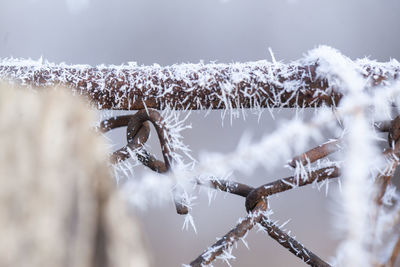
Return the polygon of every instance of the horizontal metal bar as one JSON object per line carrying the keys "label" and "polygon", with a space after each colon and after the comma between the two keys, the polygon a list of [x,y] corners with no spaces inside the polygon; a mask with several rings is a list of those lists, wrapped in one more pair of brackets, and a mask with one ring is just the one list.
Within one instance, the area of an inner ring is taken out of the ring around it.
{"label": "horizontal metal bar", "polygon": [[[318,62],[304,64],[298,61],[287,64],[262,61],[242,63],[222,64],[182,64],[162,67],[158,65],[148,66],[127,65],[115,66],[99,66],[55,64],[28,60],[0,59],[0,80],[5,80],[23,85],[38,87],[54,86],[59,85],[71,88],[74,93],[87,96],[100,109],[135,110],[146,108],[163,109],[167,107],[178,109],[200,109],[290,107],[314,107],[324,105],[331,106],[339,103],[341,97],[338,88],[331,88],[326,79],[319,75]],[[360,73],[366,77],[369,85],[373,86],[382,85],[389,81],[399,78],[400,66],[393,64],[378,63],[364,60],[358,66]]]}

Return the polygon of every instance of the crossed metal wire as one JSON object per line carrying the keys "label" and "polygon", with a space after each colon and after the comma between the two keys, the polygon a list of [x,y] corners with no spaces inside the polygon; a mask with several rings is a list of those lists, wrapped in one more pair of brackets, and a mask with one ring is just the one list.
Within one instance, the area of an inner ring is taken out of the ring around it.
{"label": "crossed metal wire", "polygon": [[[168,131],[159,112],[153,109],[144,109],[139,111],[132,115],[118,116],[105,120],[100,123],[99,130],[102,132],[106,132],[119,127],[127,126],[127,145],[116,151],[111,156],[110,161],[114,164],[129,158],[131,154],[130,154],[129,150],[136,151],[136,155],[139,161],[144,165],[148,167],[152,170],[159,173],[165,173],[169,171],[171,167],[171,162],[174,158],[171,156],[172,148],[166,141],[170,139],[167,137]],[[144,149],[144,143],[149,139],[150,128],[149,121],[153,124],[156,130],[160,143],[164,162],[157,159]],[[175,199],[176,212],[183,215],[188,213],[188,207],[183,204],[177,199]]]}
{"label": "crossed metal wire", "polygon": [[[277,180],[260,186],[256,188],[241,183],[213,178],[207,183],[197,180],[197,184],[210,187],[233,194],[245,197],[245,207],[249,215],[189,264],[191,266],[203,266],[209,264],[241,238],[258,223],[268,234],[282,246],[309,265],[326,267],[331,266],[282,230],[265,215],[268,208],[268,197],[272,195],[298,187],[339,177],[340,169],[335,165],[314,170],[308,173],[307,179],[303,179],[293,176]],[[139,161],[152,170],[159,173],[166,173],[171,169],[172,149],[168,144],[168,131],[159,112],[153,109],[143,109],[132,115],[118,116],[102,121],[99,128],[100,132],[106,132],[119,127],[127,126],[127,145],[116,151],[112,154],[110,159],[112,163],[117,163],[128,159],[131,155],[129,150],[135,151]],[[390,147],[382,153],[391,159],[392,168],[377,177],[376,182],[380,188],[375,201],[381,206],[383,196],[399,162],[400,150],[400,142],[396,142],[400,139],[400,116],[391,121],[375,124],[376,129],[381,132],[388,132],[388,139]],[[310,150],[294,158],[288,165],[294,168],[300,164],[304,166],[310,164],[335,152],[340,148],[341,140],[333,140]],[[149,137],[150,129],[149,121],[153,124],[156,130],[161,147],[163,161],[158,160],[143,147]],[[188,207],[183,204],[181,200],[175,198],[175,205],[178,214],[188,214]],[[391,260],[395,259],[400,249],[400,238],[398,250],[395,246]]]}

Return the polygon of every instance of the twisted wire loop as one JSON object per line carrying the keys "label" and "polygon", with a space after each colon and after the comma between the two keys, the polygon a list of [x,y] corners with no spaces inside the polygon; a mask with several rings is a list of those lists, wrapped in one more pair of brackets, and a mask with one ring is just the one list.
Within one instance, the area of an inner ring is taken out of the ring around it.
{"label": "twisted wire loop", "polygon": [[[244,218],[230,231],[189,264],[192,266],[203,266],[209,264],[219,257],[229,256],[230,250],[237,241],[244,238],[247,233],[256,225],[260,226],[267,234],[290,252],[310,266],[326,267],[331,266],[284,231],[268,218],[268,197],[272,195],[309,184],[339,177],[340,169],[336,166],[323,167],[309,172],[306,179],[293,176],[277,180],[254,188],[245,184],[212,178],[207,182],[196,180],[197,184],[245,197],[245,206],[248,216]],[[111,162],[115,163],[125,160],[130,157],[130,150],[135,152],[138,158],[144,165],[157,172],[164,173],[170,170],[172,157],[171,158],[172,149],[168,144],[168,130],[162,122],[162,117],[155,109],[140,110],[133,115],[117,116],[101,122],[100,131],[105,132],[120,127],[127,126],[127,145],[114,152],[111,157]],[[377,130],[388,133],[388,140],[392,148],[384,150],[384,155],[392,160],[389,170],[377,177],[377,182],[380,187],[380,191],[377,195],[377,202],[381,206],[383,196],[388,186],[396,168],[399,163],[400,149],[400,116],[389,122],[385,122],[376,126]],[[288,164],[294,168],[300,165],[308,165],[339,150],[343,140],[336,139],[323,144],[293,158]],[[150,129],[150,121],[156,129],[161,148],[164,161],[157,160],[154,156],[147,152],[143,146],[149,137]],[[187,214],[188,208],[177,197],[175,190],[174,193],[175,204],[178,214]],[[395,259],[400,246],[395,246],[390,260]]]}
{"label": "twisted wire loop", "polygon": [[[323,181],[329,179],[337,178],[341,175],[339,166],[330,166],[310,171],[305,179],[301,179],[293,176],[277,180],[273,182],[254,188],[245,184],[239,183],[232,181],[220,180],[213,177],[207,182],[197,180],[197,184],[245,197],[245,205],[248,216],[243,219],[230,231],[189,264],[192,266],[203,266],[209,264],[218,257],[229,256],[229,251],[236,242],[241,239],[257,224],[272,238],[294,255],[310,266],[325,267],[331,266],[285,232],[277,225],[269,219],[267,213],[269,196],[295,188]],[[375,128],[380,132],[388,132],[388,140],[391,148],[385,150],[382,154],[389,159],[389,167],[387,171],[377,177],[376,181],[380,189],[377,195],[377,203],[382,206],[382,199],[389,184],[399,163],[400,151],[400,115],[391,121],[379,122],[375,124]],[[333,153],[339,150],[342,143],[341,139],[335,139],[314,148],[300,155],[293,158],[288,164],[295,168],[301,165],[308,165]],[[397,256],[400,252],[400,238],[399,238],[388,261],[389,264],[393,264]]]}
{"label": "twisted wire loop", "polygon": [[[227,256],[235,243],[242,238],[256,225],[260,226],[267,234],[294,255],[310,266],[329,267],[330,265],[285,232],[277,225],[269,219],[267,213],[269,196],[313,183],[340,177],[340,169],[336,165],[314,170],[308,173],[307,179],[303,179],[293,176],[277,180],[254,188],[245,184],[213,178],[206,182],[197,180],[197,184],[210,187],[244,197],[246,210],[249,214],[244,218],[230,231],[189,264],[192,266],[203,266],[209,264],[219,257]],[[155,109],[140,110],[133,115],[117,116],[101,122],[100,131],[105,132],[120,127],[127,126],[127,145],[114,152],[111,157],[111,162],[115,163],[125,160],[131,156],[129,150],[135,151],[138,158],[144,165],[157,172],[164,173],[170,170],[172,157],[171,158],[172,149],[168,144],[168,132],[159,113]],[[383,132],[388,132],[388,139],[392,148],[384,150],[384,155],[390,158],[391,166],[388,171],[377,177],[377,182],[380,187],[380,191],[377,195],[377,201],[381,206],[383,196],[388,186],[396,168],[399,163],[400,149],[400,116],[388,123],[378,125],[377,129]],[[295,168],[299,165],[308,165],[339,150],[342,140],[336,139],[316,147],[292,159],[288,165]],[[147,152],[143,146],[149,137],[151,123],[155,126],[160,144],[164,161],[157,160],[154,156]],[[189,211],[176,196],[176,192],[173,193],[178,214],[185,214]],[[399,250],[396,245],[390,260],[396,256]]]}
{"label": "twisted wire loop", "polygon": [[[194,267],[208,265],[219,256],[223,254],[231,248],[237,241],[241,239],[257,224],[263,228],[267,234],[275,240],[281,245],[310,266],[326,267],[331,266],[282,230],[269,219],[266,212],[268,207],[268,196],[292,189],[292,188],[304,186],[312,183],[339,177],[340,171],[338,167],[333,166],[312,171],[307,180],[297,180],[294,176],[278,180],[256,188],[240,183],[230,181],[211,179],[208,185],[213,188],[241,196],[246,198],[245,204],[248,216],[243,219],[230,231],[189,264]],[[198,182],[198,184],[207,185],[207,184]]]}
{"label": "twisted wire loop", "polygon": [[[127,144],[113,153],[110,158],[111,163],[114,164],[126,160],[131,156],[131,151],[135,152],[138,159],[142,164],[154,171],[160,173],[166,173],[171,169],[171,165],[173,149],[168,143],[168,129],[163,122],[163,119],[159,112],[153,109],[142,109],[131,115],[118,116],[105,120],[100,123],[99,130],[103,133],[119,127],[127,126]],[[157,159],[144,148],[144,144],[148,140],[150,132],[150,122],[155,127],[160,144],[163,157],[163,162]],[[182,215],[188,213],[188,207],[183,203],[184,199],[178,198],[176,188],[174,188],[173,191],[175,205],[177,213]]]}

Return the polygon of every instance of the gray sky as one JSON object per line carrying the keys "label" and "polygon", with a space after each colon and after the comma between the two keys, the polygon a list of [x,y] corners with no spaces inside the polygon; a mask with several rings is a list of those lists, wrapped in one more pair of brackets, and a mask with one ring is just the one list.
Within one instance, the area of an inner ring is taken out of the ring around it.
{"label": "gray sky", "polygon": [[[96,64],[119,64],[130,61],[146,64],[158,63],[164,65],[183,62],[216,61],[220,62],[247,61],[270,58],[268,47],[272,48],[277,59],[287,62],[299,58],[309,50],[321,44],[333,46],[352,59],[367,56],[384,62],[392,58],[400,59],[400,1],[396,0],[269,0],[232,0],[228,1],[210,0],[87,0],[82,2],[81,8],[68,6],[70,1],[54,0],[0,0],[0,57],[45,58],[53,62]],[[172,202],[140,214],[154,257],[155,266],[177,266],[191,261],[207,247],[233,227],[238,218],[245,215],[244,199],[220,193],[213,205],[208,208],[206,196],[199,198],[193,212],[199,233],[181,231],[183,218],[175,214]],[[335,254],[337,239],[332,220],[335,215],[330,210],[334,204],[324,193],[310,188],[306,188],[274,197],[271,204],[275,212],[274,218],[283,222],[292,217],[292,222],[287,226],[305,245],[325,259]],[[190,120],[194,128],[185,132],[185,141],[192,149],[195,157],[203,150],[228,152],[233,150],[245,131],[252,133],[255,139],[273,130],[282,118],[294,116],[289,110],[277,113],[278,121],[273,121],[269,115],[264,115],[259,124],[254,116],[246,120],[236,120],[231,127],[227,120],[222,128],[219,112],[215,112],[205,119],[202,113],[192,114]],[[233,266],[254,266],[261,263],[265,266],[296,266],[302,263],[267,237],[253,231],[248,236],[250,252],[242,245],[233,253],[238,258]],[[255,186],[280,178],[289,172],[283,169],[268,173],[260,169],[251,177],[236,177]],[[124,139],[123,130],[112,135],[114,141],[122,146]],[[157,143],[153,142],[154,149],[158,150]],[[215,266],[224,266],[218,262]]]}
{"label": "gray sky", "polygon": [[110,63],[118,64],[129,61],[136,61],[141,64],[167,64],[216,60],[220,62],[245,61],[269,58],[268,47],[272,48],[276,55],[277,59],[287,61],[301,57],[304,52],[320,44],[333,46],[352,58],[366,56],[383,61],[392,57],[399,58],[399,20],[400,2],[396,0],[305,0],[301,1],[269,0],[232,0],[228,1],[214,0],[121,0],[109,1],[103,0],[91,1],[79,0],[89,4],[80,12],[71,12],[66,3],[76,0],[0,0],[0,56],[28,57],[37,58],[42,55],[50,61],[93,64]]}

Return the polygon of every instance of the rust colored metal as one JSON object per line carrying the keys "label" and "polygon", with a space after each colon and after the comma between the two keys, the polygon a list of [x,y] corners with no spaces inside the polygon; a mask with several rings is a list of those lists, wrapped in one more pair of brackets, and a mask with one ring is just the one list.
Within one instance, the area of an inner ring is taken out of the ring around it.
{"label": "rust colored metal", "polygon": [[[8,80],[22,84],[40,87],[60,85],[71,88],[74,93],[86,96],[101,109],[138,110],[146,108],[163,109],[167,107],[173,107],[177,109],[210,109],[266,107],[304,107],[333,106],[338,105],[342,95],[329,86],[328,82],[317,75],[317,62],[308,65],[290,64],[282,64],[279,68],[266,63],[241,63],[239,68],[232,64],[208,64],[198,65],[192,70],[191,65],[155,66],[132,67],[126,66],[71,66],[63,64],[23,64],[10,62],[0,63],[0,79]],[[361,65],[371,81],[371,86],[379,86],[389,79],[398,79],[400,69],[390,70],[395,73],[394,77],[386,77],[389,72],[384,69],[378,71]],[[286,88],[285,84],[294,84],[298,82],[297,87]],[[223,87],[230,83],[229,92]],[[227,102],[220,101],[227,96]],[[184,68],[186,73],[181,74]],[[380,71],[381,75],[375,75]],[[246,71],[246,75],[241,74]]]}
{"label": "rust colored metal", "polygon": [[[119,149],[112,154],[110,158],[111,163],[114,164],[127,159],[131,156],[128,150],[134,151],[137,149],[142,148],[144,143],[148,141],[150,130],[149,124],[147,121],[141,124],[132,141],[123,147]],[[124,116],[118,116],[110,118],[101,122],[97,130],[104,133],[113,129],[121,127],[128,126],[129,122],[135,115],[126,115]],[[151,165],[143,164],[152,169],[153,169]],[[166,172],[166,169],[164,167],[164,171],[158,171],[161,172]],[[128,133],[131,131],[128,127],[127,132]],[[150,154],[149,157],[153,157]]]}
{"label": "rust colored metal", "polygon": [[161,147],[161,149],[164,161],[165,169],[168,171],[171,165],[170,163],[172,159],[171,154],[171,147],[167,144],[168,136],[165,135],[169,132],[164,125],[163,119],[157,110],[151,109],[143,110],[136,112],[129,122],[127,126],[127,141],[129,145],[135,146],[139,144],[140,140],[136,137],[142,127],[143,123],[149,121],[152,123],[156,130]]}
{"label": "rust colored metal", "polygon": [[[125,146],[121,148],[113,153],[110,159],[112,164],[119,163],[117,162],[123,161],[130,157],[130,155],[129,150],[134,151],[137,149],[142,148],[141,151],[144,151],[143,146],[144,143],[148,140],[150,132],[150,127],[148,122],[144,122],[140,127],[136,134],[135,133],[134,139]],[[147,166],[153,170],[152,166],[144,164]],[[130,132],[129,126],[126,133]],[[164,172],[167,171],[166,168]],[[137,155],[139,154],[138,152]],[[160,172],[162,171],[157,171]]]}
{"label": "rust colored metal", "polygon": [[332,140],[328,142],[327,142],[312,149],[300,155],[293,158],[288,164],[290,166],[294,168],[296,168],[297,163],[298,164],[305,165],[312,163],[329,155],[339,150],[341,141],[339,140]]}
{"label": "rust colored metal", "polygon": [[[287,64],[276,64],[264,61],[226,64],[179,64],[168,66],[155,65],[151,66],[123,65],[100,66],[56,64],[45,62],[36,62],[29,60],[5,59],[0,61],[0,79],[38,87],[55,86],[59,85],[70,88],[74,93],[86,96],[101,109],[138,110],[146,108],[163,109],[167,107],[172,107],[180,110],[185,109],[207,109],[269,107],[304,107],[337,106],[342,96],[337,89],[329,85],[327,80],[318,75],[318,60],[312,61],[297,61]],[[399,67],[389,64],[371,62],[357,63],[361,74],[368,79],[368,87],[372,87],[384,85],[389,81],[398,80],[400,71]]]}
{"label": "rust colored metal", "polygon": [[243,220],[234,228],[221,238],[203,253],[200,256],[190,263],[190,266],[196,267],[200,267],[211,263],[218,256],[222,254],[228,249],[233,246],[236,241],[245,236],[248,231],[252,229],[257,222],[260,222],[264,215],[264,213],[267,209],[267,203],[261,200],[256,206],[254,210]]}
{"label": "rust colored metal", "polygon": [[[307,179],[292,176],[269,183],[256,188],[240,183],[232,181],[213,178],[206,182],[197,181],[198,185],[208,186],[229,193],[241,196],[246,198],[245,205],[249,215],[238,223],[235,227],[199,256],[195,260],[191,262],[190,266],[203,266],[210,263],[226,252],[229,256],[229,251],[236,242],[245,236],[247,232],[253,228],[257,223],[264,228],[267,233],[283,247],[310,266],[326,267],[331,266],[320,258],[282,230],[265,216],[268,206],[268,197],[272,195],[316,182],[320,182],[327,179],[336,178],[340,176],[340,169],[335,166],[330,166],[309,172]],[[149,112],[142,110],[132,116],[124,116],[111,118],[109,121],[105,121],[100,125],[100,129],[107,130],[128,125],[127,135],[128,143],[132,147],[140,147],[147,139],[148,133],[145,124],[149,120],[153,123],[160,125],[162,120],[156,110],[149,109]],[[336,151],[341,141],[335,140],[312,149],[295,158],[292,162],[300,161],[302,164],[311,163],[328,155]],[[384,175],[377,178],[382,189],[378,197],[380,202],[382,198],[398,163],[398,157],[400,153],[400,142],[396,142],[396,146],[392,149],[388,149],[383,153],[387,158],[393,162],[393,167]],[[384,131],[389,131],[389,135],[392,139],[397,141],[400,136],[397,132],[400,127],[396,127],[400,120],[394,120],[388,129],[386,125]],[[144,150],[145,155],[141,161],[147,166],[152,165],[148,162],[157,160]],[[167,138],[159,133],[159,137],[162,147],[167,144],[161,141]],[[164,132],[162,127],[159,128],[155,125],[158,132]],[[397,246],[393,250],[394,255],[398,254]],[[171,152],[162,148],[164,154],[168,154]],[[164,161],[160,163],[168,170]],[[170,159],[167,157],[163,159],[168,163]]]}
{"label": "rust colored metal", "polygon": [[[399,161],[398,157],[393,157],[393,153],[390,157],[387,170],[382,174],[378,175],[375,182],[379,190],[377,194],[375,199],[378,206],[382,205],[382,200],[390,183],[392,178],[393,178],[395,171],[399,163]],[[394,150],[390,149],[391,153]]]}
{"label": "rust colored metal", "polygon": [[[213,178],[206,182],[196,181],[200,185],[209,186],[215,189],[241,196],[246,198],[245,205],[249,215],[238,223],[235,227],[199,256],[191,262],[190,266],[205,266],[224,254],[229,252],[233,245],[258,223],[268,234],[282,246],[310,266],[326,267],[331,266],[282,230],[265,216],[268,206],[268,197],[272,195],[316,182],[339,177],[341,172],[337,166],[331,166],[312,171],[308,175],[307,179],[293,176],[275,181],[256,188],[241,183]],[[138,157],[141,162],[155,171],[162,172],[168,171],[170,167],[170,151],[166,142],[165,130],[162,125],[162,119],[157,111],[149,109],[139,111],[135,115],[115,117],[101,123],[100,130],[105,131],[124,126],[128,126],[127,132],[128,148],[142,149]],[[398,163],[398,158],[400,154],[400,142],[396,142],[400,139],[400,119],[396,118],[389,124],[385,122],[376,125],[377,130],[384,132],[389,132],[390,143],[395,143],[394,148],[385,150],[384,155],[390,160],[392,165],[387,172],[377,178],[377,182],[381,189],[377,198],[378,203],[382,204],[382,198]],[[339,149],[340,140],[334,140],[312,149],[294,158],[289,165],[296,167],[298,163],[305,164],[312,163],[331,154]],[[164,162],[157,160],[142,147],[147,140],[149,132],[149,121],[154,124],[158,134],[164,158]],[[400,246],[396,243],[393,254],[388,263],[397,256]],[[187,207],[179,206],[180,201],[176,201],[178,213],[185,213],[179,210]],[[122,151],[116,151],[118,160],[125,160],[124,155],[118,154]],[[120,150],[124,151],[125,147]]]}
{"label": "rust colored metal", "polygon": [[280,245],[284,247],[297,257],[299,258],[307,264],[314,267],[329,267],[331,266],[320,258],[315,254],[307,249],[300,243],[280,229],[280,228],[271,221],[264,217],[260,222],[260,224],[266,231],[270,237],[277,241]]}
{"label": "rust colored metal", "polygon": [[[378,206],[382,205],[382,199],[395,173],[396,169],[399,164],[400,150],[400,141],[399,143],[400,136],[400,116],[398,116],[390,122],[390,127],[385,126],[388,130],[388,144],[393,148],[386,149],[383,154],[388,159],[388,165],[386,170],[376,178],[376,183],[379,189],[376,199]],[[385,124],[388,125],[388,123]]]}
{"label": "rust colored metal", "polygon": [[389,120],[385,121],[376,122],[374,123],[375,129],[379,131],[380,132],[389,132],[389,131],[391,127],[391,121]]}
{"label": "rust colored metal", "polygon": [[[326,80],[318,78],[316,73],[317,63],[303,66],[293,65],[284,65],[282,69],[271,69],[270,65],[252,67],[253,62],[243,63],[243,69],[253,68],[247,79],[237,80],[241,73],[242,69],[235,70],[234,66],[227,64],[217,67],[205,64],[191,72],[188,66],[188,72],[183,76],[173,74],[180,71],[180,66],[154,67],[149,66],[130,68],[126,66],[119,67],[115,66],[105,67],[55,65],[55,64],[39,66],[19,65],[0,65],[0,79],[16,81],[22,84],[40,87],[59,85],[71,88],[75,93],[86,96],[101,109],[136,110],[151,108],[160,110],[166,107],[173,107],[180,110],[193,109],[253,108],[256,101],[262,107],[315,107],[323,105],[331,106],[338,104],[342,95],[330,89]],[[297,95],[293,96],[293,90],[288,90],[282,86],[286,82],[300,81],[304,81],[297,89]],[[232,86],[229,90],[235,96],[228,96],[224,87],[228,80]],[[229,105],[220,101],[226,96],[229,98]],[[274,76],[275,85],[265,77]],[[247,97],[254,94],[258,96],[254,98]]]}
{"label": "rust colored metal", "polygon": [[[375,181],[376,186],[378,189],[375,199],[377,207],[373,215],[373,221],[376,230],[379,209],[381,209],[383,205],[383,198],[389,186],[397,168],[399,164],[400,150],[400,116],[398,116],[391,121],[384,123],[384,127],[380,128],[385,128],[388,133],[388,143],[391,148],[386,149],[383,154],[387,160],[387,168],[382,173],[378,175]],[[400,252],[400,238],[399,236],[393,248],[389,258],[385,262],[381,264],[377,264],[377,266],[382,267],[394,267],[397,257]]]}
{"label": "rust colored metal", "polygon": [[395,263],[398,256],[400,252],[400,237],[399,237],[393,249],[392,253],[388,262],[386,266],[388,267],[392,267],[395,266]]}
{"label": "rust colored metal", "polygon": [[[242,196],[246,198],[246,208],[249,213],[249,215],[223,237],[190,263],[191,266],[203,266],[209,264],[226,250],[233,246],[234,243],[241,238],[257,223],[264,227],[270,236],[279,242],[283,246],[310,266],[326,267],[331,266],[294,239],[285,233],[265,217],[264,213],[267,209],[267,197],[274,194],[294,188],[288,184],[296,184],[296,179],[292,177],[275,181],[255,189],[250,186],[232,181],[213,179],[210,180],[210,184],[198,182],[197,183],[201,185],[207,185],[219,190],[225,191],[225,192]],[[313,171],[307,181],[298,181],[297,186],[302,186],[313,183],[314,181],[319,182],[328,179],[339,177],[339,169],[336,167],[328,167]],[[249,205],[253,208],[248,208]]]}
{"label": "rust colored metal", "polygon": [[213,179],[212,179],[205,183],[198,180],[196,184],[203,185],[207,185],[215,189],[216,189],[244,197],[246,197],[254,188],[245,184],[240,183],[229,180]]}
{"label": "rust colored metal", "polygon": [[[99,130],[105,132],[120,127],[127,126],[127,145],[114,152],[109,160],[114,164],[126,160],[131,156],[129,150],[135,151],[138,159],[146,166],[158,173],[165,173],[169,171],[171,167],[171,148],[168,144],[167,139],[168,130],[164,125],[163,120],[159,112],[153,109],[148,109],[144,110],[140,110],[132,115],[118,116],[105,120],[100,123]],[[161,147],[164,162],[157,159],[143,148],[144,143],[148,140],[150,130],[149,121],[153,124],[156,130]],[[175,198],[175,205],[178,214],[188,214],[188,207],[182,203],[182,200]]]}
{"label": "rust colored metal", "polygon": [[[295,187],[302,186],[316,182],[338,177],[340,173],[337,167],[332,166],[313,171],[306,180],[290,177],[278,180],[256,188],[241,183],[213,178],[206,182],[196,180],[197,184],[210,187],[246,198],[245,205],[249,215],[238,223],[235,227],[199,256],[195,260],[191,262],[190,266],[202,266],[207,265],[230,249],[241,238],[258,223],[264,228],[269,235],[292,253],[311,266],[318,266],[325,267],[329,265],[294,239],[280,229],[265,217],[268,206],[267,201],[268,196],[281,192],[289,190]],[[168,140],[164,134],[168,132],[163,125],[161,117],[158,112],[152,109],[138,111],[133,115],[114,117],[101,122],[99,129],[104,132],[119,127],[127,126],[127,139],[128,145],[113,153],[115,163],[130,157],[130,153],[124,154],[128,148],[134,150],[142,149],[137,155],[140,161],[151,169],[162,173],[169,170],[171,157],[169,156],[171,152],[166,140]],[[164,162],[158,161],[142,147],[147,140],[149,135],[149,121],[155,126],[160,142],[164,158]],[[179,214],[184,214],[188,212],[187,207],[181,204],[181,201],[175,199],[175,204]],[[316,151],[320,151],[318,156],[320,158],[324,157],[330,153],[324,153],[326,147],[320,145]],[[312,161],[315,158],[311,154]],[[154,166],[157,161],[158,166]]]}
{"label": "rust colored metal", "polygon": [[[304,64],[299,61],[289,64],[274,64],[262,62],[252,62],[236,64],[191,64],[162,67],[158,66],[75,66],[35,63],[31,65],[11,60],[0,61],[0,79],[36,87],[46,87],[59,85],[69,88],[73,93],[85,96],[100,109],[131,110],[139,110],[136,114],[111,118],[102,122],[98,130],[104,132],[120,127],[127,126],[127,145],[114,152],[111,157],[111,163],[117,163],[131,157],[130,151],[135,151],[137,158],[146,166],[159,173],[167,173],[171,167],[171,149],[168,144],[168,132],[159,113],[155,109],[173,108],[178,110],[254,108],[337,106],[342,98],[341,93],[318,74],[318,61]],[[256,188],[236,182],[213,179],[204,183],[197,181],[198,184],[204,185],[246,198],[245,206],[249,214],[224,236],[192,262],[190,266],[202,266],[210,263],[230,248],[258,223],[265,229],[267,233],[281,245],[309,265],[325,267],[331,266],[283,231],[266,217],[268,196],[312,183],[338,177],[341,171],[334,166],[312,171],[306,180],[293,177],[281,179]],[[392,159],[390,169],[376,180],[381,189],[377,197],[378,204],[382,204],[382,199],[399,162],[400,150],[400,117],[390,123],[384,122],[375,124],[377,131],[389,132],[389,145],[394,148],[386,150],[384,154]],[[359,66],[362,74],[368,79],[368,87],[380,86],[400,78],[400,68],[382,64]],[[340,141],[336,140],[314,148],[294,158],[289,165],[295,168],[298,163],[306,165],[337,151]],[[158,160],[144,149],[143,145],[148,140],[151,122],[156,129],[162,150],[163,161]],[[175,203],[178,214],[188,214],[188,209],[175,195]],[[400,238],[396,244],[388,264],[393,264],[400,249]]]}
{"label": "rust colored metal", "polygon": [[121,116],[115,116],[102,121],[99,126],[98,130],[102,132],[106,132],[115,129],[115,128],[124,127],[128,125],[129,121],[132,117],[132,115],[125,115]]}
{"label": "rust colored metal", "polygon": [[251,211],[256,205],[260,201],[267,198],[268,196],[285,191],[298,187],[310,184],[314,182],[319,182],[325,180],[339,177],[340,173],[339,168],[333,166],[329,167],[323,168],[313,171],[308,175],[308,179],[304,180],[300,178],[298,179],[294,176],[278,180],[261,186],[251,191],[246,198],[245,206],[247,211]]}
{"label": "rust colored metal", "polygon": [[[164,173],[168,171],[167,166],[164,162],[158,160],[143,148],[143,144],[148,141],[150,130],[149,121],[143,121],[135,126],[135,123],[138,123],[137,113],[133,115],[118,116],[110,118],[101,122],[98,130],[104,133],[113,129],[121,127],[127,127],[127,142],[128,144],[113,153],[110,158],[111,163],[114,164],[127,159],[131,156],[128,150],[135,151],[139,152],[135,154],[141,162],[146,166],[155,171],[160,173]],[[159,126],[154,127],[163,134],[164,132]],[[165,139],[163,137],[160,139],[160,143],[165,143]],[[157,123],[153,120],[153,126]],[[169,159],[167,159],[168,164],[169,166]],[[150,117],[154,118],[151,114]],[[163,151],[164,152],[170,153],[167,151]],[[133,119],[133,123],[129,123],[132,121]]]}
{"label": "rust colored metal", "polygon": [[391,121],[390,127],[388,133],[388,140],[389,146],[393,147],[393,143],[397,143],[400,138],[400,116],[397,116],[396,118]]}

